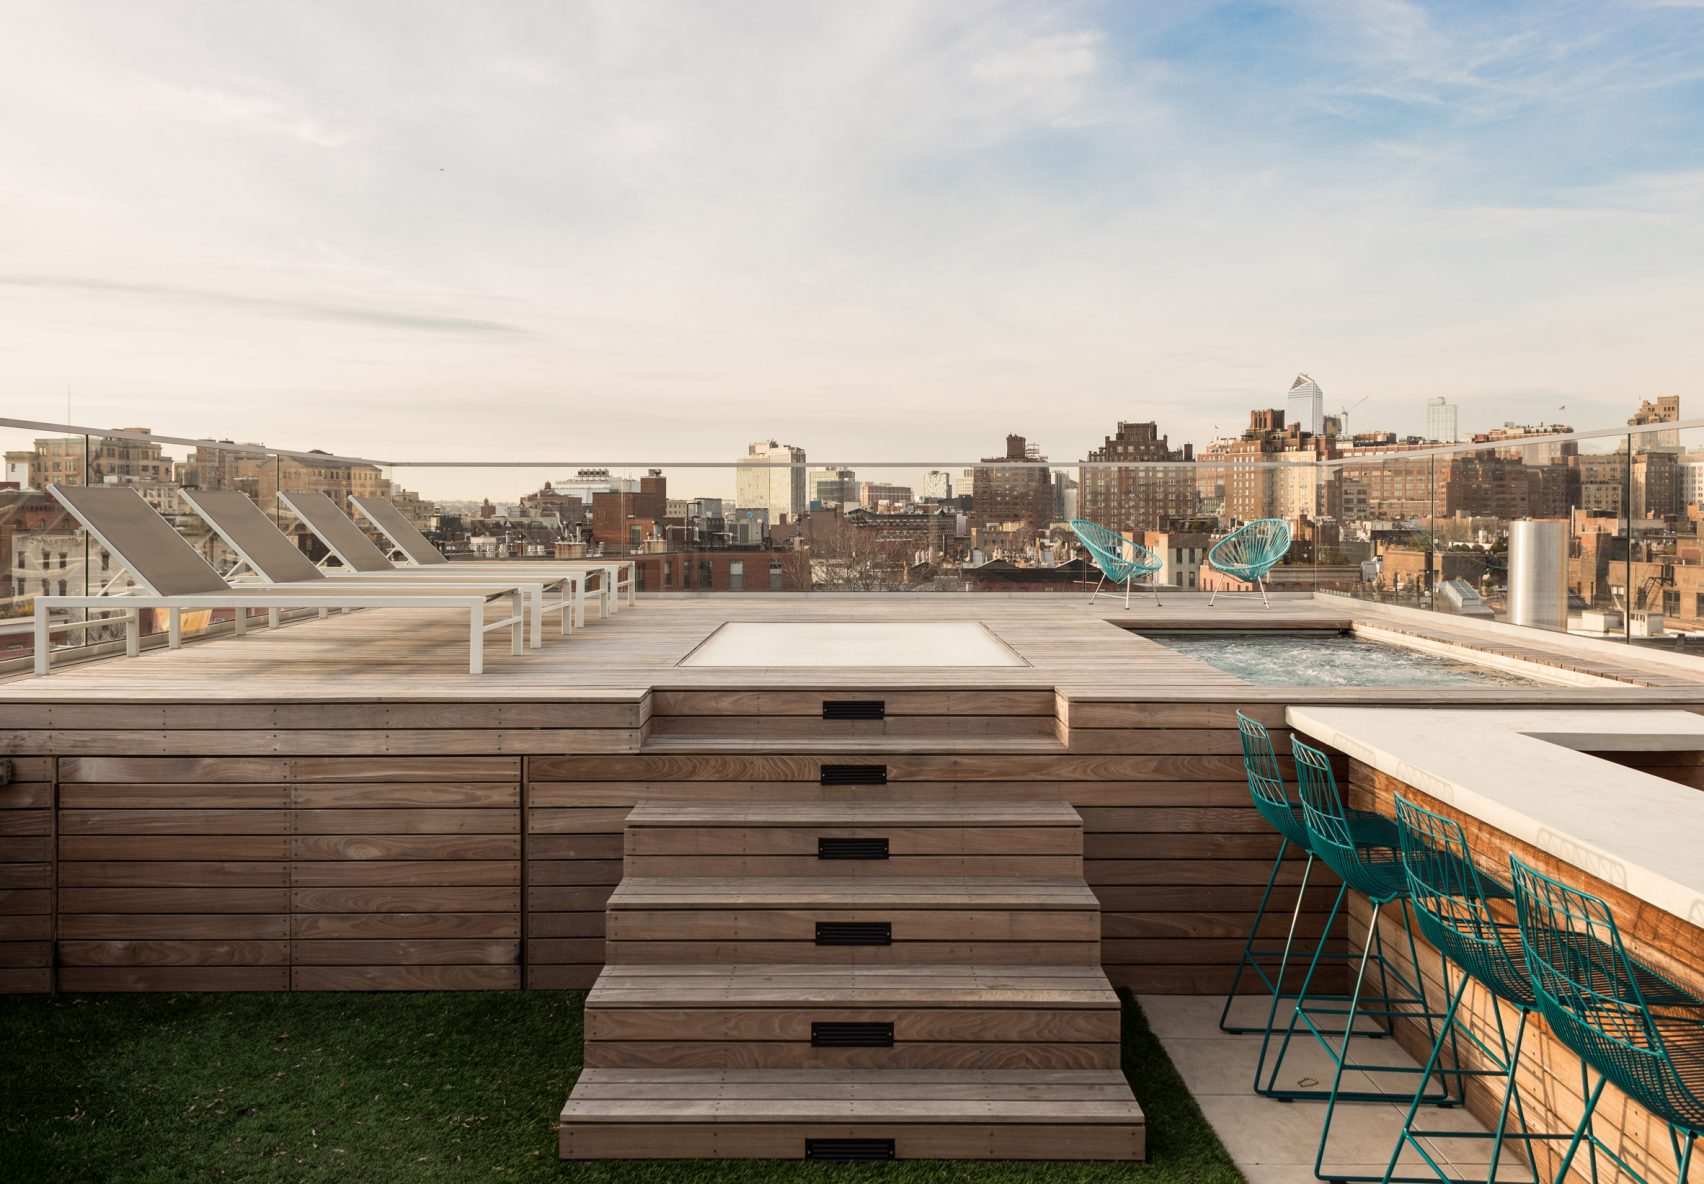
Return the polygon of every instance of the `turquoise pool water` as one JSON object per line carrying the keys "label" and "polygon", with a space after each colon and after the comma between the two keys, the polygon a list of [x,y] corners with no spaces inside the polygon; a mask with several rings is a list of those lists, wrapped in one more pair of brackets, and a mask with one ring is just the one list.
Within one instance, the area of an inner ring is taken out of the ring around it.
{"label": "turquoise pool water", "polygon": [[1146,633],[1142,635],[1259,686],[1425,687],[1489,685],[1526,686],[1544,685],[1529,678],[1432,654],[1337,633],[1272,631],[1236,633]]}

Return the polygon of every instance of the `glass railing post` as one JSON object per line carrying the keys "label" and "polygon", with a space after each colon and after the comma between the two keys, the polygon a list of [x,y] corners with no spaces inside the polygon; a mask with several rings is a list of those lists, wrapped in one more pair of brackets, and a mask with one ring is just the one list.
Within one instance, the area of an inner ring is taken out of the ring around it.
{"label": "glass railing post", "polygon": [[[1627,611],[1623,615],[1624,642],[1630,644],[1632,640],[1632,612],[1635,602],[1635,587],[1633,581],[1633,559],[1636,542],[1633,515],[1634,510],[1632,472],[1635,434],[1630,432],[1627,436],[1624,457],[1623,487],[1622,500],[1624,531],[1626,537],[1624,586],[1627,590]],[[1656,591],[1660,604],[1662,593],[1660,585]],[[1647,602],[1645,607],[1648,612],[1652,606]]]}

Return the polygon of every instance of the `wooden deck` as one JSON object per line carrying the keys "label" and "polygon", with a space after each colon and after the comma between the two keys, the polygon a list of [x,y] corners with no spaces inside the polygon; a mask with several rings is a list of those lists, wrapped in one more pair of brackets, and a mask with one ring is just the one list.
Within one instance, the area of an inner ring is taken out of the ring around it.
{"label": "wooden deck", "polygon": [[[646,596],[637,607],[469,677],[456,654],[462,626],[416,614],[359,613],[93,663],[0,684],[0,754],[15,761],[14,784],[0,788],[0,984],[7,989],[590,987],[605,959],[606,905],[623,873],[651,875],[671,853],[623,852],[624,821],[638,801],[809,804],[835,801],[1069,803],[1083,817],[1085,872],[1102,908],[1100,959],[1115,983],[1152,991],[1213,991],[1225,982],[1276,842],[1247,802],[1233,720],[1241,707],[1273,727],[1282,752],[1284,706],[1325,702],[1704,704],[1704,677],[1615,646],[1585,658],[1561,638],[1419,614],[1376,616],[1376,625],[1618,679],[1606,685],[1389,690],[1252,687],[1127,628],[1347,628],[1366,608],[1342,599],[1279,598],[1272,607],[1170,595],[1164,607],[1077,595]],[[1019,668],[715,669],[675,664],[725,621],[979,621],[1027,662]],[[969,877],[1021,862],[1027,875],[1061,875],[1060,858],[1033,844],[957,852],[951,862],[898,848],[893,861]],[[693,855],[704,874],[797,874],[816,860],[777,841],[775,850]],[[880,699],[884,719],[824,720],[824,699]],[[880,784],[822,785],[826,765],[876,769]]]}
{"label": "wooden deck", "polygon": [[[564,1155],[771,1154],[862,1154],[894,1142],[894,1154],[1128,1158],[1142,1155],[1143,1121],[1117,1071],[1112,984],[1155,993],[1224,991],[1278,843],[1249,802],[1234,722],[1238,708],[1267,724],[1285,753],[1284,708],[1304,703],[1680,705],[1704,711],[1704,665],[1426,615],[1376,612],[1342,599],[1279,598],[1273,607],[1171,595],[1163,608],[1048,596],[656,596],[525,656],[492,655],[486,675],[469,677],[458,653],[465,623],[418,614],[357,613],[0,683],[0,749],[15,775],[0,791],[0,990],[590,989],[588,1071],[563,1117]],[[1362,617],[1379,628],[1600,679],[1591,685],[1399,689],[1254,687],[1130,629],[1349,629]],[[977,621],[1021,658],[1022,666],[711,668],[677,663],[725,622]],[[817,1047],[814,1025],[892,1024],[891,1046]],[[1334,885],[1316,882],[1303,903],[1298,934],[1321,936]]]}
{"label": "wooden deck", "polygon": [[[521,656],[491,654],[485,675],[469,676],[454,652],[466,623],[452,614],[366,612],[305,621],[213,642],[65,666],[46,678],[17,676],[0,683],[0,702],[418,702],[597,701],[660,690],[858,687],[876,682],[892,690],[1044,688],[1076,697],[1130,696],[1135,686],[1173,696],[1212,697],[1247,684],[1136,632],[1150,630],[1348,629],[1357,622],[1657,688],[1704,686],[1704,659],[1694,675],[1643,662],[1633,646],[1621,657],[1582,658],[1564,639],[1532,630],[1503,628],[1504,639],[1490,643],[1448,615],[1411,613],[1398,624],[1344,598],[1277,597],[1270,611],[1243,599],[1208,608],[1206,597],[1174,595],[1162,607],[1103,598],[1093,607],[1082,596],[938,594],[769,594],[698,596],[646,595],[639,606],[562,638],[547,634],[544,649]],[[1022,667],[909,667],[880,669],[834,666],[754,668],[680,666],[682,660],[727,622],[919,622],[979,622],[1025,660]],[[1498,701],[1518,688],[1461,688],[1452,694]],[[1557,702],[1553,687],[1539,689],[1544,702]],[[1333,691],[1315,688],[1309,699],[1332,698]],[[1400,697],[1426,692],[1379,692]]]}

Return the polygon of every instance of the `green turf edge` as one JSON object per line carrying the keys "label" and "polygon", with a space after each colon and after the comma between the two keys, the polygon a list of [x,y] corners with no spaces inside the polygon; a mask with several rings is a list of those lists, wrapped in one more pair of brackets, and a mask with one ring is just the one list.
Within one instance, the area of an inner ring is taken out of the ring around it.
{"label": "green turf edge", "polygon": [[844,1166],[768,1161],[611,1161],[563,1164],[557,1160],[553,1120],[579,1069],[583,992],[474,992],[406,994],[151,994],[0,998],[0,1181],[99,1181],[171,1184],[188,1180],[341,1182],[504,1180],[659,1184],[690,1179],[730,1184],[852,1178],[917,1184],[975,1181],[993,1184],[1082,1184],[1130,1180],[1151,1184],[1238,1184],[1242,1179],[1128,992],[1122,992],[1124,1068],[1147,1117],[1149,1160],[1146,1164],[908,1162]]}

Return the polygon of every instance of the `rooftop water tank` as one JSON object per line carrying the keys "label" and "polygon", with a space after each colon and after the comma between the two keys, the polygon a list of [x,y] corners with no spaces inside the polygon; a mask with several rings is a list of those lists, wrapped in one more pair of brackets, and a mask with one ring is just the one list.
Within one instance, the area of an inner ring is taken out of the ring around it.
{"label": "rooftop water tank", "polygon": [[1567,596],[1568,523],[1561,520],[1524,519],[1511,522],[1509,529],[1508,620],[1514,624],[1565,631],[1567,624]]}

